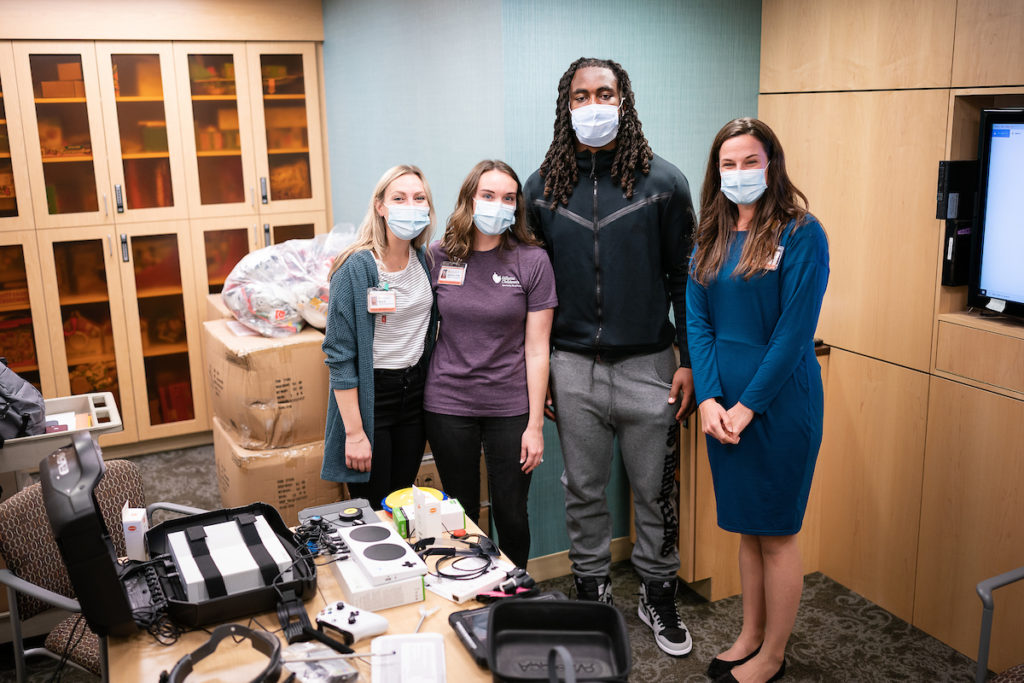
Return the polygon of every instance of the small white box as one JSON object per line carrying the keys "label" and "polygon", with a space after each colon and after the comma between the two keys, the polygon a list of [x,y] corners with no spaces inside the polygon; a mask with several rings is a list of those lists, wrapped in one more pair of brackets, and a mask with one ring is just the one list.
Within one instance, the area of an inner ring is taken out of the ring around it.
{"label": "small white box", "polygon": [[148,530],[148,520],[145,508],[129,508],[127,500],[122,509],[122,522],[126,548],[126,555],[130,560],[144,561],[148,558],[145,544],[145,534]]}
{"label": "small white box", "polygon": [[[228,595],[261,588],[264,584],[259,567],[242,535],[237,521],[231,521],[205,526],[206,544],[209,554],[223,581]],[[209,594],[201,572],[194,558],[184,531],[169,533],[167,538],[173,558],[190,602],[201,602],[209,599]],[[287,552],[262,515],[256,515],[256,527],[263,545],[283,575],[284,580],[289,580],[291,561]]]}
{"label": "small white box", "polygon": [[[466,521],[464,509],[457,499],[450,498],[442,501],[437,501],[440,505],[440,518],[443,531],[449,532],[459,529],[465,529]],[[397,510],[393,517],[398,532],[404,539],[413,536],[424,538],[423,534],[419,533],[415,524],[415,506],[411,504],[402,506]]]}
{"label": "small white box", "polygon": [[346,601],[364,610],[377,611],[425,600],[425,591],[424,580],[422,576],[379,585],[374,584],[352,559],[333,562],[330,564]]}

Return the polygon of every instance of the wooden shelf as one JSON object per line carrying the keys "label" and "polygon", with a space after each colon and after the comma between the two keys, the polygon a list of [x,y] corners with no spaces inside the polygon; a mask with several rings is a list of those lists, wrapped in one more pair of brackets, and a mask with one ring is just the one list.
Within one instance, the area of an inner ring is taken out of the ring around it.
{"label": "wooden shelf", "polygon": [[233,94],[223,94],[219,95],[194,95],[190,98],[195,102],[200,101],[237,101],[237,95]]}
{"label": "wooden shelf", "polygon": [[984,317],[976,313],[962,312],[945,313],[938,316],[938,321],[969,327],[1024,340],[1024,320],[1018,321],[1004,317]]}
{"label": "wooden shelf", "polygon": [[152,344],[145,344],[143,347],[143,356],[147,358],[188,353],[188,344],[185,342],[177,342],[179,343],[163,344],[156,343]]}
{"label": "wooden shelf", "polygon": [[55,98],[40,98],[34,98],[34,102],[38,104],[46,104],[83,103],[83,105],[87,101],[85,97]]}
{"label": "wooden shelf", "polygon": [[94,303],[105,303],[109,302],[109,297],[106,291],[89,293],[66,295],[60,298],[60,306],[70,306]]}
{"label": "wooden shelf", "polygon": [[125,160],[154,159],[165,158],[169,158],[169,152],[138,152],[134,153],[126,153],[121,156]]}
{"label": "wooden shelf", "polygon": [[53,163],[65,163],[88,162],[93,161],[93,155],[74,155],[41,157],[44,164]]}
{"label": "wooden shelf", "polygon": [[152,298],[170,296],[179,296],[182,294],[182,290],[181,286],[165,286],[161,287],[146,288],[137,290],[136,294],[137,298]]}
{"label": "wooden shelf", "polygon": [[30,310],[30,306],[28,302],[22,304],[0,304],[0,312],[10,312],[17,311]]}
{"label": "wooden shelf", "polygon": [[27,364],[11,363],[8,367],[13,371],[17,373],[35,372],[39,370],[38,364]]}
{"label": "wooden shelf", "polygon": [[309,154],[309,147],[301,147],[303,148],[283,149],[285,148],[268,149],[268,154],[274,155],[295,154]]}
{"label": "wooden shelf", "polygon": [[293,100],[304,100],[306,96],[302,93],[297,94],[264,94],[263,97],[265,101],[269,101],[274,100],[274,101]]}
{"label": "wooden shelf", "polygon": [[163,102],[163,96],[118,96],[114,100],[119,103],[140,103]]}
{"label": "wooden shelf", "polygon": [[201,158],[208,157],[222,157],[241,156],[241,149],[237,150],[201,150],[197,151],[197,157]]}

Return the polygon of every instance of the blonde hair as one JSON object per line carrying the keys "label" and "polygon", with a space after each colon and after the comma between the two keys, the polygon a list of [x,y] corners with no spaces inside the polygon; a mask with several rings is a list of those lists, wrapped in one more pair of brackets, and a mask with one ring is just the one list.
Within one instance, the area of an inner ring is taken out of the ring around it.
{"label": "blonde hair", "polygon": [[357,233],[355,240],[338,255],[328,276],[328,281],[351,255],[359,251],[368,249],[378,256],[382,256],[388,249],[388,234],[386,228],[386,219],[378,213],[377,206],[384,201],[385,192],[394,180],[408,174],[416,175],[422,182],[429,209],[430,223],[410,244],[417,251],[430,239],[436,219],[430,187],[421,170],[413,165],[397,165],[387,170],[377,182],[366,213]]}

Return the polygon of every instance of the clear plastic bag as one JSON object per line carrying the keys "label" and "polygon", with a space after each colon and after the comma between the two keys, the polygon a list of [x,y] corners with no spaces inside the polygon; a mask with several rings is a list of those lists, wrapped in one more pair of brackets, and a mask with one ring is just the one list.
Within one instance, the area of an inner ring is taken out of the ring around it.
{"label": "clear plastic bag", "polygon": [[266,337],[282,337],[297,333],[307,323],[320,328],[325,327],[329,289],[328,274],[335,258],[355,238],[355,228],[350,224],[338,224],[329,233],[310,239],[291,240],[263,248],[246,255],[232,270],[225,282],[221,297],[227,307],[240,322]]}

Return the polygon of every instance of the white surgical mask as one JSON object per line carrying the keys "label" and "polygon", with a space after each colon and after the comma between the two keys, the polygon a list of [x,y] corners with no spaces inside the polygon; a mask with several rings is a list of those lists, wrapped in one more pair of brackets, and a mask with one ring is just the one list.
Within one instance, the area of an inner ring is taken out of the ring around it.
{"label": "white surgical mask", "polygon": [[721,190],[728,199],[737,205],[748,205],[754,203],[762,196],[766,189],[767,164],[765,168],[755,169],[721,171]]}
{"label": "white surgical mask", "polygon": [[473,217],[475,226],[483,233],[492,236],[500,235],[515,223],[515,207],[498,202],[492,202],[475,200],[475,211]]}
{"label": "white surgical mask", "polygon": [[388,213],[387,220],[388,225],[394,235],[400,239],[407,240],[413,240],[430,224],[429,208],[425,206],[394,204],[387,204]]}
{"label": "white surgical mask", "polygon": [[590,147],[601,147],[616,139],[619,123],[619,111],[617,105],[591,104],[570,110],[572,124],[578,140],[581,144]]}

